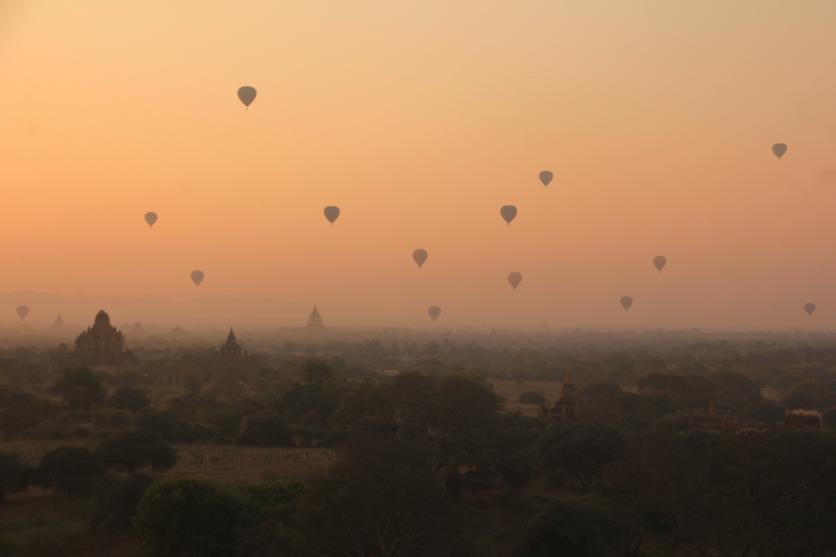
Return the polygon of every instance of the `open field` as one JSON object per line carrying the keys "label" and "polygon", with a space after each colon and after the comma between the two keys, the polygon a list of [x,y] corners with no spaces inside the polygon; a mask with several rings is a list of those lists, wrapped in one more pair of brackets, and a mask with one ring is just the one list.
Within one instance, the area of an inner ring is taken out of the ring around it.
{"label": "open field", "polygon": [[[267,479],[285,479],[291,481],[302,481],[322,477],[335,462],[337,453],[332,449],[271,447],[267,448],[238,446],[198,445],[179,445],[177,463],[173,468],[165,472],[164,476],[201,478],[227,482],[255,482]],[[69,445],[93,448],[96,442],[89,439],[71,439],[73,440],[11,441],[0,443],[0,451],[20,455],[27,463],[36,464],[44,454],[57,447]]]}
{"label": "open field", "polygon": [[95,441],[91,439],[75,438],[76,439],[58,440],[17,440],[0,442],[0,452],[7,453],[16,454],[28,464],[37,464],[43,455],[52,450],[60,446],[77,446],[86,447],[92,449],[95,445]]}
{"label": "open field", "polygon": [[264,448],[235,446],[186,445],[177,447],[179,458],[175,467],[166,472],[165,476],[174,477],[205,478],[225,482],[256,482],[268,479],[283,479],[291,481],[304,481],[323,477],[336,461],[337,451],[330,449],[295,448]]}
{"label": "open field", "polygon": [[522,404],[518,404],[519,395],[524,392],[536,392],[542,394],[548,403],[552,403],[560,398],[561,391],[563,383],[555,381],[535,380],[502,380],[496,379],[490,381],[497,395],[503,398],[504,402],[504,407],[507,412],[517,412],[524,415],[539,415],[540,409],[540,405]]}

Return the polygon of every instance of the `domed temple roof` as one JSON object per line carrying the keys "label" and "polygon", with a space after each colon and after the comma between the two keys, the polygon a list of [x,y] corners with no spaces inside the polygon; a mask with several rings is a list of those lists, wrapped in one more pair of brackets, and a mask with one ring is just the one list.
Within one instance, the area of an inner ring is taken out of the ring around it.
{"label": "domed temple roof", "polygon": [[79,363],[83,365],[117,365],[123,362],[130,356],[130,352],[126,349],[123,334],[111,325],[109,316],[104,310],[100,310],[95,317],[93,326],[81,333],[75,342],[75,355]]}

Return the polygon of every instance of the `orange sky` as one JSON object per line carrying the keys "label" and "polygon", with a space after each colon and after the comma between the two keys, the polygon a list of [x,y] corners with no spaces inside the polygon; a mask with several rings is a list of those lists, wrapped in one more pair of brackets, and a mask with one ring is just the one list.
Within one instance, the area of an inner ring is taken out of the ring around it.
{"label": "orange sky", "polygon": [[[0,292],[34,291],[74,295],[160,296],[178,299],[232,295],[278,298],[306,307],[316,303],[331,323],[425,323],[427,305],[440,304],[448,324],[552,324],[556,326],[835,326],[836,322],[836,180],[831,169],[836,168],[836,2],[751,0],[693,2],[598,0],[556,1],[220,1],[0,0],[0,184],[2,195]],[[240,85],[256,86],[259,96],[247,111],[234,94]],[[519,206],[519,218],[507,228],[497,212],[505,202]],[[332,228],[321,215],[324,205],[338,204],[344,213]],[[417,246],[429,250],[429,261],[419,272],[409,257]],[[769,147],[780,140],[790,145],[784,160],[775,160]],[[557,176],[547,189],[538,183],[537,173],[547,167]],[[660,252],[670,263],[660,276],[650,263]],[[504,280],[510,270],[524,274],[516,292]],[[207,272],[199,290],[188,279],[195,267]],[[626,316],[617,300],[627,293],[637,300]],[[150,231],[141,216],[153,209],[161,219]],[[800,309],[807,300],[819,304],[812,321]],[[1,320],[14,320],[12,307],[0,308]],[[33,309],[32,319],[52,320],[51,314]]]}

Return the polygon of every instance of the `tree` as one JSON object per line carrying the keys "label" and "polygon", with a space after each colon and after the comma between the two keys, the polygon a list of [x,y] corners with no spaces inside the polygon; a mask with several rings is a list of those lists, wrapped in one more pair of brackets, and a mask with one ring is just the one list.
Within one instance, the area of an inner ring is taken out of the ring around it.
{"label": "tree", "polygon": [[293,446],[293,440],[284,417],[276,413],[270,412],[264,412],[259,414],[242,418],[240,431],[236,440],[238,444],[256,446]]}
{"label": "tree", "polygon": [[794,386],[791,391],[787,394],[783,401],[784,406],[791,408],[801,408],[822,410],[836,405],[836,380],[828,381],[805,381]]}
{"label": "tree", "polygon": [[301,426],[306,442],[312,444],[318,444],[329,436],[332,418],[342,402],[344,395],[344,390],[339,383],[331,381],[324,381],[311,383],[299,383],[290,388],[283,396],[277,410],[295,425]]}
{"label": "tree", "polygon": [[332,368],[326,361],[318,358],[307,358],[301,365],[300,372],[305,382],[311,384],[320,384],[332,380],[334,375]]}
{"label": "tree", "polygon": [[760,386],[755,383],[748,377],[740,373],[725,371],[719,371],[709,375],[709,379],[717,388],[717,398],[721,401],[732,405],[739,408],[747,406],[756,403],[761,400]]}
{"label": "tree", "polygon": [[86,410],[104,400],[104,390],[100,377],[86,368],[75,368],[64,371],[52,389],[56,393],[63,397],[66,403],[73,409]]}
{"label": "tree", "polygon": [[522,546],[517,553],[517,557],[618,557],[635,554],[641,540],[642,525],[640,520],[634,513],[601,508],[582,504],[569,505],[556,503],[535,517],[528,526]]}
{"label": "tree", "polygon": [[774,402],[766,400],[762,400],[749,407],[743,414],[744,418],[766,424],[774,424],[783,421],[787,410],[782,406]]}
{"label": "tree", "polygon": [[629,443],[619,460],[608,465],[605,474],[608,492],[626,505],[639,509],[647,516],[663,517],[672,540],[699,551],[703,555],[757,555],[773,557],[788,555],[826,555],[826,548],[832,548],[832,531],[827,525],[836,522],[836,512],[832,504],[836,493],[836,440],[831,436],[814,433],[779,432],[760,435],[720,435],[698,432],[681,435],[659,431],[638,436]]}
{"label": "tree", "polygon": [[6,494],[22,490],[27,487],[28,481],[29,469],[16,454],[0,453],[0,504],[4,503]]}
{"label": "tree", "polygon": [[612,430],[591,426],[571,425],[553,427],[542,439],[540,449],[540,457],[546,476],[559,483],[567,479],[576,481],[582,488],[588,488],[598,476],[603,466],[616,458],[617,454],[621,447],[621,439],[618,433]]}
{"label": "tree", "polygon": [[7,434],[19,434],[28,427],[37,425],[56,413],[59,408],[58,404],[36,397],[21,389],[4,386],[0,386],[0,429]]}
{"label": "tree", "polygon": [[600,382],[595,382],[583,387],[582,391],[583,397],[613,396],[622,393],[622,390],[618,383],[610,381],[598,381]]}
{"label": "tree", "polygon": [[491,437],[491,451],[495,456],[495,466],[507,483],[515,488],[526,484],[533,476],[537,467],[537,451],[539,440],[543,433],[545,426],[541,419],[513,414],[504,414],[499,417],[497,427]]}
{"label": "tree", "polygon": [[131,472],[139,468],[150,466],[154,471],[164,470],[173,466],[176,462],[176,450],[164,442],[160,436],[151,430],[135,430],[116,434],[101,442],[97,450],[97,454],[102,463],[108,468],[113,467],[123,468]]}
{"label": "tree", "polygon": [[131,387],[120,387],[114,391],[109,398],[109,404],[114,407],[123,410],[128,410],[136,412],[140,412],[146,409],[150,404],[147,394],[144,390]]}
{"label": "tree", "polygon": [[81,447],[63,446],[52,450],[42,457],[34,474],[36,484],[49,489],[53,489],[65,493],[69,498],[86,493],[105,477],[105,471],[101,464],[89,450]]}
{"label": "tree", "polygon": [[152,557],[179,557],[183,556],[226,557],[233,555],[240,541],[243,528],[252,526],[253,516],[249,511],[246,499],[241,493],[204,480],[163,480],[158,481],[145,492],[140,501],[133,521],[135,529]]}
{"label": "tree", "polygon": [[669,400],[678,408],[707,407],[710,402],[716,395],[717,387],[704,377],[692,374],[686,375],[678,375],[658,373],[652,373],[638,380],[641,394],[661,397]]}
{"label": "tree", "polygon": [[129,531],[131,527],[131,521],[136,512],[139,501],[152,482],[149,476],[138,473],[132,473],[114,480],[98,499],[97,504],[97,515],[95,521],[95,526],[103,530],[112,532],[117,531]]}
{"label": "tree", "polygon": [[836,425],[836,407],[832,407],[822,412],[823,425],[832,427]]}
{"label": "tree", "polygon": [[424,448],[415,442],[373,436],[357,438],[350,442],[345,455],[322,484],[313,490],[306,502],[306,514],[311,518],[306,527],[314,554],[362,557],[369,555],[385,557],[437,555],[442,547],[456,535],[455,516],[447,505],[441,486],[429,470]]}
{"label": "tree", "polygon": [[447,464],[469,464],[494,460],[492,440],[498,424],[500,399],[485,381],[476,377],[456,374],[433,378],[416,374],[404,374],[397,377],[387,390],[388,414],[400,424],[400,436],[420,442],[428,451],[430,464],[434,472]]}
{"label": "tree", "polygon": [[584,410],[596,423],[612,427],[617,427],[634,431],[641,430],[658,421],[664,414],[667,406],[672,406],[669,402],[663,399],[624,392],[619,389],[615,390],[596,389],[594,394],[588,394],[584,390]]}
{"label": "tree", "polygon": [[270,518],[254,526],[243,529],[241,533],[241,539],[235,557],[298,557],[306,554],[306,546],[304,537],[298,530],[288,525],[285,520]]}

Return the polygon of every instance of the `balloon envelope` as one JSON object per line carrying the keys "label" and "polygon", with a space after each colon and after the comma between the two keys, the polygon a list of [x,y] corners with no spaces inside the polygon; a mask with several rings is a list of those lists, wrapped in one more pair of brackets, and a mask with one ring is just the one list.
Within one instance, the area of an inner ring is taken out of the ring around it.
{"label": "balloon envelope", "polygon": [[340,215],[340,211],[339,207],[335,206],[326,206],[323,211],[326,219],[332,224],[337,220]]}
{"label": "balloon envelope", "polygon": [[415,262],[420,269],[424,263],[425,263],[428,257],[428,252],[424,249],[418,249],[414,250],[412,255]]}
{"label": "balloon envelope", "polygon": [[16,312],[18,316],[22,319],[25,319],[27,315],[28,315],[30,310],[28,306],[26,305],[21,305],[16,308]]}
{"label": "balloon envelope", "polygon": [[816,304],[811,302],[809,302],[804,304],[804,308],[805,312],[809,315],[811,315],[815,312],[816,308]]}
{"label": "balloon envelope", "polygon": [[508,274],[507,280],[515,290],[522,281],[522,275],[518,272],[512,272]]}
{"label": "balloon envelope", "polygon": [[657,269],[660,273],[665,266],[667,262],[666,257],[661,255],[657,255],[659,256],[654,257],[653,262],[654,265]]}
{"label": "balloon envelope", "polygon": [[257,95],[257,92],[255,88],[250,86],[243,86],[238,89],[238,96],[242,103],[247,107],[254,101]]}
{"label": "balloon envelope", "polygon": [[144,217],[144,218],[146,222],[149,226],[153,226],[156,222],[158,219],[158,215],[154,212],[147,212]]}
{"label": "balloon envelope", "polygon": [[204,274],[203,271],[199,270],[195,270],[191,272],[190,276],[195,285],[200,285],[204,278]]}
{"label": "balloon envelope", "polygon": [[501,207],[500,212],[501,215],[508,225],[514,220],[517,214],[517,208],[513,205],[505,205]]}
{"label": "balloon envelope", "polygon": [[781,159],[787,151],[788,147],[785,143],[777,143],[772,146],[772,151],[775,156],[779,159]]}
{"label": "balloon envelope", "polygon": [[620,299],[621,304],[625,310],[625,311],[630,309],[630,308],[633,304],[633,298],[629,296],[625,296]]}
{"label": "balloon envelope", "polygon": [[430,317],[431,317],[433,321],[436,321],[441,314],[442,311],[440,307],[436,306],[430,306],[428,310],[428,313]]}
{"label": "balloon envelope", "polygon": [[553,172],[546,170],[539,172],[539,178],[541,182],[544,186],[548,186],[554,178]]}

